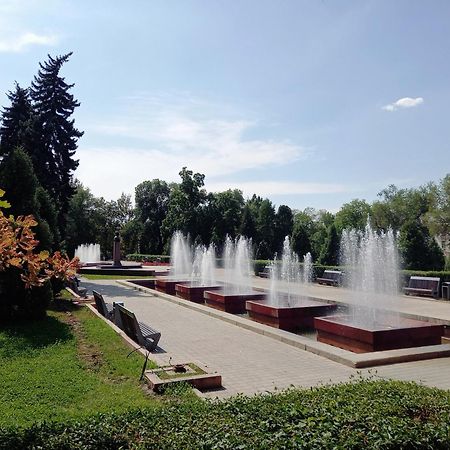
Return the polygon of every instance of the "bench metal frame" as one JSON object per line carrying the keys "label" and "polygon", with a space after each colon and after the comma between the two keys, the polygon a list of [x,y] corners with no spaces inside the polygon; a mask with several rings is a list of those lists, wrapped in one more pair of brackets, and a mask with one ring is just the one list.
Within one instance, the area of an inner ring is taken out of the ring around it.
{"label": "bench metal frame", "polygon": [[334,286],[338,286],[341,285],[342,279],[342,271],[325,270],[322,277],[320,277],[316,278],[316,281],[320,284],[325,284]]}
{"label": "bench metal frame", "polygon": [[408,287],[403,288],[405,295],[414,294],[418,295],[431,296],[437,298],[439,294],[440,277],[432,277],[410,276]]}
{"label": "bench metal frame", "polygon": [[114,309],[112,304],[105,302],[105,301],[102,295],[98,292],[94,290],[93,289],[93,294],[98,312],[108,319],[113,320],[114,313]]}
{"label": "bench metal frame", "polygon": [[134,313],[123,306],[116,304],[117,309],[122,323],[123,331],[133,340],[150,351],[154,350],[156,348],[161,336],[160,332],[150,327],[146,324],[138,321]]}

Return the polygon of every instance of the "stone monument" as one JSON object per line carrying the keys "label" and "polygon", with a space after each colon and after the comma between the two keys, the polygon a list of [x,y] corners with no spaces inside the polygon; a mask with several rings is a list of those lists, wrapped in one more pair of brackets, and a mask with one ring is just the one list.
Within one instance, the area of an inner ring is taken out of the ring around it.
{"label": "stone monument", "polygon": [[119,231],[118,227],[115,232],[113,248],[113,267],[122,267],[121,260],[120,244],[121,242]]}

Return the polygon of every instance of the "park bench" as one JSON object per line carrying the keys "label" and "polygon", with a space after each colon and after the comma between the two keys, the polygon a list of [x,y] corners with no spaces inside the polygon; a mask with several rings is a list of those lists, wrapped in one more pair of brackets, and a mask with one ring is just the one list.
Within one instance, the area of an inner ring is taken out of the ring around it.
{"label": "park bench", "polygon": [[112,304],[105,302],[105,301],[102,295],[98,292],[94,290],[93,289],[93,294],[95,301],[96,307],[98,312],[108,319],[113,320],[114,313],[114,309]]}
{"label": "park bench", "polygon": [[416,295],[431,296],[437,298],[439,294],[440,277],[432,277],[410,276],[408,287],[403,288],[405,294],[407,295],[411,294]]}
{"label": "park bench", "polygon": [[337,286],[341,285],[342,281],[342,273],[341,271],[331,270],[325,270],[322,277],[320,277],[316,278],[316,281],[320,284],[324,284],[328,285]]}
{"label": "park bench", "polygon": [[88,289],[80,286],[80,279],[75,275],[71,277],[70,277],[66,283],[68,288],[70,288],[74,293],[80,297],[85,298],[86,298]]}
{"label": "park bench", "polygon": [[128,336],[136,342],[150,351],[154,350],[156,348],[162,333],[155,330],[146,324],[138,321],[134,313],[118,303],[116,307],[120,316],[123,330]]}
{"label": "park bench", "polygon": [[258,272],[258,276],[262,278],[270,278],[271,266],[265,266],[262,271]]}

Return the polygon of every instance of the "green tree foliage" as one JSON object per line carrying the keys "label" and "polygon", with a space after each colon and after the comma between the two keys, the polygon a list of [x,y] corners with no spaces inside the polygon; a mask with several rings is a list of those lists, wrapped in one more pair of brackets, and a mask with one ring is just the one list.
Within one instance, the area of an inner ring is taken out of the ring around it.
{"label": "green tree foliage", "polygon": [[450,256],[450,174],[448,174],[436,185],[430,185],[431,197],[431,205],[428,211],[425,215],[425,221],[431,233],[439,237],[443,247],[449,252],[448,256]]}
{"label": "green tree foliage", "polygon": [[78,183],[75,193],[70,200],[67,216],[66,235],[66,243],[68,254],[73,255],[77,247],[82,244],[99,243],[99,228],[104,221],[100,219],[100,210],[98,202],[89,189]]}
{"label": "green tree foliage", "polygon": [[399,247],[405,269],[418,270],[443,270],[445,263],[444,256],[440,248],[435,240],[430,234],[427,227],[417,220],[406,222],[402,227],[400,232]]}
{"label": "green tree foliage", "polygon": [[227,234],[234,239],[238,233],[244,207],[244,200],[241,191],[237,189],[229,190],[223,192],[215,193],[209,195],[208,221],[211,225],[212,232],[211,239],[220,250],[224,243]]}
{"label": "green tree foliage", "polygon": [[144,227],[141,221],[134,219],[124,224],[121,231],[122,243],[122,253],[125,255],[133,253],[141,253],[140,247],[140,243]]}
{"label": "green tree foliage", "polygon": [[78,166],[78,162],[74,157],[77,147],[77,141],[84,133],[75,128],[73,116],[75,108],[80,105],[70,92],[74,84],[67,84],[64,77],[60,75],[61,68],[69,59],[72,53],[53,58],[48,54],[48,61],[40,65],[40,69],[32,84],[30,91],[39,132],[39,137],[30,149],[31,155],[36,173],[42,186],[48,191],[59,207],[59,225],[62,230],[65,223],[64,217],[68,209],[70,199],[74,192],[72,177],[73,172]]}
{"label": "green tree foliage", "polygon": [[337,266],[339,261],[340,239],[336,229],[336,227],[333,222],[330,226],[327,231],[327,237],[320,256],[319,263],[324,265],[328,265]]}
{"label": "green tree foliage", "polygon": [[241,221],[239,227],[239,234],[255,241],[256,241],[257,232],[256,229],[256,221],[251,207],[247,204],[245,204],[243,209]]}
{"label": "green tree foliage", "polygon": [[294,223],[293,230],[291,238],[291,246],[294,252],[296,252],[301,259],[307,253],[312,251],[311,243],[310,239],[310,235],[308,227],[309,226],[308,222],[304,217],[297,214],[295,218]]}
{"label": "green tree foliage", "polygon": [[274,241],[273,250],[276,252],[280,252],[283,246],[283,243],[285,236],[290,236],[292,232],[293,226],[293,214],[291,208],[285,205],[279,205],[275,218],[274,225]]}
{"label": "green tree foliage", "polygon": [[366,225],[368,217],[371,212],[371,206],[364,200],[355,199],[350,202],[343,205],[340,210],[336,213],[335,220],[335,224],[337,229],[339,233],[346,229],[358,229],[363,230]]}
{"label": "green tree foliage", "polygon": [[139,184],[135,189],[136,219],[143,225],[140,242],[140,252],[150,254],[161,254],[163,250],[163,237],[161,233],[161,229],[163,221],[167,214],[170,191],[169,185],[164,181],[157,179],[150,181],[145,181]]}
{"label": "green tree foliage", "polygon": [[[274,249],[275,229],[274,231],[275,217],[276,219],[275,209],[272,203],[269,199],[265,199],[260,203],[257,219],[257,234],[260,242],[259,247],[260,248],[258,258],[259,259],[273,258]],[[264,242],[264,246],[260,244]]]}
{"label": "green tree foliage", "polygon": [[202,210],[205,204],[207,197],[207,192],[203,189],[205,175],[198,173],[194,173],[185,167],[179,173],[181,179],[181,183],[174,186],[171,190],[168,203],[168,209],[167,214],[162,224],[162,232],[165,239],[166,247],[169,242],[171,237],[175,231],[180,230],[185,234],[189,234],[195,242],[199,235],[199,231],[202,227],[201,221],[202,215]]}
{"label": "green tree foliage", "polygon": [[37,239],[39,240],[39,249],[44,249],[51,250],[58,241],[59,235],[56,223],[56,212],[55,207],[47,192],[40,186],[33,169],[33,165],[30,158],[21,148],[17,148],[7,155],[0,166],[0,185],[7,193],[7,197],[12,206],[9,213],[15,216],[32,214],[38,223],[35,230]]}
{"label": "green tree foliage", "polygon": [[26,148],[27,140],[26,136],[33,114],[33,110],[28,89],[22,89],[17,82],[14,90],[6,94],[11,104],[3,109],[1,117],[0,138],[0,156],[4,156],[9,155],[12,151],[18,147]]}
{"label": "green tree foliage", "polygon": [[398,231],[406,221],[410,221],[419,220],[429,209],[432,199],[432,193],[431,186],[426,186],[416,189],[398,189],[395,185],[391,185],[377,194],[382,200],[372,203],[371,217],[372,223],[375,227],[385,230],[391,228]]}

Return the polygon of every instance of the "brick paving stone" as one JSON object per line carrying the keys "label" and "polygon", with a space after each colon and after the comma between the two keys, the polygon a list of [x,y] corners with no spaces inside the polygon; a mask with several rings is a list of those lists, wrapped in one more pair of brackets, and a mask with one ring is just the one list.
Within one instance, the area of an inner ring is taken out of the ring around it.
{"label": "brick paving stone", "polygon": [[[288,388],[292,386],[308,387],[345,381],[356,375],[381,377],[417,381],[428,385],[450,390],[450,358],[446,358],[389,365],[367,370],[356,370],[320,356],[292,346],[277,340],[174,303],[163,298],[124,287],[110,280],[97,280],[82,283],[90,290],[95,289],[104,294],[109,302],[123,300],[125,305],[135,312],[139,320],[162,332],[159,353],[152,353],[151,358],[160,365],[178,362],[198,361],[222,375],[224,389],[204,394],[209,397],[225,397],[239,393],[250,394]],[[340,289],[328,287],[320,287],[336,294]],[[439,312],[440,318],[445,317],[446,308],[441,308]],[[450,319],[450,305],[448,305],[448,319]],[[417,312],[413,302],[411,309]]]}

